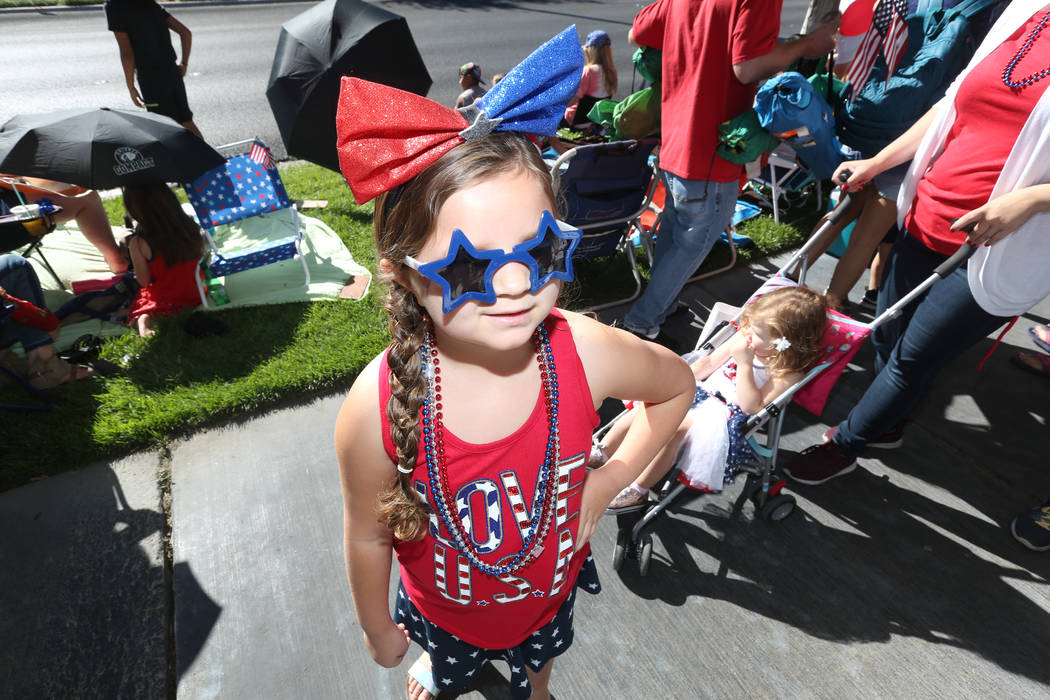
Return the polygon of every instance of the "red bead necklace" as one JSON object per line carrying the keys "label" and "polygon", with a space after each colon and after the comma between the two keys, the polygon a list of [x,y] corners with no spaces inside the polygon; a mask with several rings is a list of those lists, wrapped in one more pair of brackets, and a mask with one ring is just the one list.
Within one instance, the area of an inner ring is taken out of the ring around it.
{"label": "red bead necklace", "polygon": [[466,556],[472,567],[492,576],[508,574],[525,566],[543,551],[542,542],[548,531],[556,509],[557,489],[557,467],[560,456],[560,439],[558,427],[558,394],[556,370],[546,327],[542,323],[533,336],[543,386],[549,430],[544,460],[540,467],[540,476],[534,496],[529,528],[521,550],[514,554],[501,557],[505,564],[491,564],[482,560],[464,523],[469,520],[469,510],[466,503],[456,503],[452,495],[444,449],[443,409],[441,387],[440,358],[430,327],[426,329],[423,343],[420,350],[424,376],[427,381],[427,397],[422,409],[423,443],[431,489],[438,514],[452,538],[457,549]]}

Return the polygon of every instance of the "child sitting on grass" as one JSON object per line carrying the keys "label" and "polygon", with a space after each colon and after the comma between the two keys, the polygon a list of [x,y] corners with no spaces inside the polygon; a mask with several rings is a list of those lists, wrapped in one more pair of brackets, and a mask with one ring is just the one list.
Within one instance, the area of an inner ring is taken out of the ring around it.
{"label": "child sitting on grass", "polygon": [[158,184],[128,186],[123,189],[123,201],[127,213],[136,223],[134,232],[127,242],[135,275],[141,287],[129,311],[128,318],[142,337],[153,336],[152,321],[155,315],[173,315],[200,304],[200,297],[197,286],[197,276],[201,274],[199,265],[203,250],[203,240],[199,227],[182,209],[176,197],[167,185]]}

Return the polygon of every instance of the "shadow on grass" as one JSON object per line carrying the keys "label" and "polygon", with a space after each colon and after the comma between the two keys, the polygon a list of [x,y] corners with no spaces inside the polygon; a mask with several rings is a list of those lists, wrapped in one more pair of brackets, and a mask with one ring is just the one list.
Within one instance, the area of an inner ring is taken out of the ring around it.
{"label": "shadow on grass", "polygon": [[131,362],[123,374],[124,378],[146,392],[165,392],[177,387],[221,381],[227,383],[249,376],[260,366],[279,356],[292,344],[308,308],[308,302],[240,308],[211,312],[216,320],[220,320],[236,331],[197,338],[186,332],[182,326],[185,316],[161,320],[157,334],[142,353]]}

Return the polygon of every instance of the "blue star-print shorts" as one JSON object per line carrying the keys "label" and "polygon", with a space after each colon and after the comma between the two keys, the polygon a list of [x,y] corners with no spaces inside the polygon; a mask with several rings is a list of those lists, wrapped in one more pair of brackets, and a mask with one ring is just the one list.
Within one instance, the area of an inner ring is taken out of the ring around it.
{"label": "blue star-print shorts", "polygon": [[429,652],[434,680],[441,693],[465,689],[471,685],[478,672],[487,660],[502,660],[508,663],[511,671],[510,692],[514,700],[524,700],[531,695],[532,690],[525,671],[526,665],[537,673],[551,659],[561,654],[571,646],[574,637],[573,620],[573,609],[577,587],[581,587],[590,593],[598,593],[601,589],[593,557],[588,555],[577,579],[576,585],[551,621],[533,633],[522,644],[506,649],[483,649],[462,641],[425,618],[414,605],[400,583],[394,617],[395,623],[404,623],[413,640]]}

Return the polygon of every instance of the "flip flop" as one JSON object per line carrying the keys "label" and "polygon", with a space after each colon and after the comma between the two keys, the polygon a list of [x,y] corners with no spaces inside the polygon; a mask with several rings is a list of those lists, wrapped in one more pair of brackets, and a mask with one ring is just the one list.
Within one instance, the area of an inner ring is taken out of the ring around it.
{"label": "flip flop", "polygon": [[1037,329],[1041,328],[1050,332],[1050,325],[1040,325],[1042,326],[1029,327],[1028,332],[1034,343],[1047,353],[1050,353],[1050,343],[1040,338],[1037,332]]}
{"label": "flip flop", "polygon": [[[1050,379],[1050,355],[1038,354],[1025,352],[1021,352],[1011,357],[1011,362],[1016,366],[1030,373],[1035,374]],[[1041,369],[1034,367],[1023,360],[1022,357],[1035,359],[1041,367]]]}
{"label": "flip flop", "polygon": [[[409,676],[415,680],[434,698],[438,697],[439,691],[433,677],[432,669],[424,660],[425,655],[420,655],[410,668],[408,672]],[[410,698],[408,691],[406,686],[406,698]]]}

